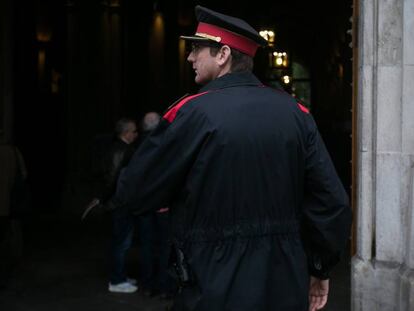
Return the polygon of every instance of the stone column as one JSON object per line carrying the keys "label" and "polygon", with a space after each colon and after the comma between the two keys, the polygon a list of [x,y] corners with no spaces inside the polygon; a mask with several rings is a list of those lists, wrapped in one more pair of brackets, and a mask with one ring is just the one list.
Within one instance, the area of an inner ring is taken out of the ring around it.
{"label": "stone column", "polygon": [[360,0],[359,35],[359,64],[358,125],[358,134],[357,155],[358,159],[357,196],[357,252],[352,261],[352,310],[387,310],[403,311],[414,310],[413,270],[414,266],[413,176],[414,154],[414,106],[412,102],[414,97],[414,21],[414,0]]}
{"label": "stone column", "polygon": [[400,293],[400,310],[406,311],[414,309],[414,102],[414,5],[414,0],[405,0],[403,3],[403,48],[402,73],[403,77],[402,90],[402,116],[403,166],[405,174],[404,179],[406,183],[404,190],[406,191],[404,204],[408,209],[406,217],[403,222],[405,229],[406,236],[404,258],[404,264],[400,272],[402,279]]}

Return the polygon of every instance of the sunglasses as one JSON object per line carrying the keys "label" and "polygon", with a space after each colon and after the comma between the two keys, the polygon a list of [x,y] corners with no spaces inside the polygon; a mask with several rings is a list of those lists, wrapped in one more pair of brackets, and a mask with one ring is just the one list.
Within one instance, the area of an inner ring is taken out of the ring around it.
{"label": "sunglasses", "polygon": [[187,45],[187,51],[189,54],[192,53],[196,54],[197,53],[203,48],[208,47],[214,47],[219,48],[221,45],[217,43],[213,42],[191,42],[191,45]]}

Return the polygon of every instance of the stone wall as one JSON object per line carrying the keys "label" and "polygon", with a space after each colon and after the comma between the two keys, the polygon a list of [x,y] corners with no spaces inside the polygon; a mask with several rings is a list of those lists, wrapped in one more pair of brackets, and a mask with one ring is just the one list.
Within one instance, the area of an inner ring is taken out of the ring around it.
{"label": "stone wall", "polygon": [[396,310],[403,311],[414,310],[414,221],[413,205],[414,127],[414,41],[414,0],[360,0],[359,33],[360,51],[359,55],[358,128],[357,216],[357,253],[353,259],[352,268],[352,310]]}

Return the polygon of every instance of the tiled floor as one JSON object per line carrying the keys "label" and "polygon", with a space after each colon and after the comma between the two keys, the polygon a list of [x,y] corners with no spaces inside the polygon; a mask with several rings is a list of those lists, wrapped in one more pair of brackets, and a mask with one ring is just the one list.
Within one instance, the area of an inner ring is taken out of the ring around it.
{"label": "tiled floor", "polygon": [[[39,218],[26,226],[24,255],[21,263],[5,289],[0,290],[0,310],[5,311],[98,311],[108,311],[112,310],[121,311],[153,311],[164,310],[172,303],[156,297],[152,298],[146,297],[140,293],[128,294],[110,294],[107,290],[105,251],[108,239],[107,224],[104,218],[86,223],[80,223],[77,218],[71,216],[67,217],[48,216]],[[331,292],[329,304],[325,310],[334,311],[349,311],[350,282],[349,277],[350,273],[349,260],[345,260],[335,269],[331,282]],[[134,248],[129,255],[128,264],[129,270],[132,276],[137,273],[135,267],[137,253]]]}

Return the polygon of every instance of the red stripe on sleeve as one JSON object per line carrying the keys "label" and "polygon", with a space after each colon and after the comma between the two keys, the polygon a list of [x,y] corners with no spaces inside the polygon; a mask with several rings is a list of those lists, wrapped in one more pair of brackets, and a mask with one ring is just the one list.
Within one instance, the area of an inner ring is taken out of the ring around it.
{"label": "red stripe on sleeve", "polygon": [[179,109],[192,99],[202,95],[206,93],[208,93],[208,91],[207,91],[205,92],[204,92],[186,97],[183,99],[169,110],[170,111],[167,111],[163,117],[166,120],[171,123],[173,122]]}
{"label": "red stripe on sleeve", "polygon": [[299,103],[296,104],[299,106],[300,110],[308,114],[310,113],[308,108],[307,108],[301,104]]}

